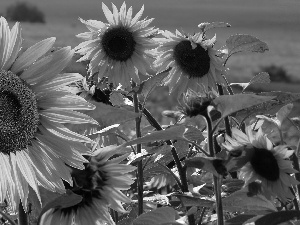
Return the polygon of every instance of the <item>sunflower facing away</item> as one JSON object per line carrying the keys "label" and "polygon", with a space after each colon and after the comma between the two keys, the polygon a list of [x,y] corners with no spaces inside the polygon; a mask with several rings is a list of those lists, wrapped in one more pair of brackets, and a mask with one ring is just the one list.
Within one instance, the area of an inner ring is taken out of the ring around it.
{"label": "sunflower facing away", "polygon": [[155,67],[157,67],[159,73],[171,67],[169,74],[163,81],[165,85],[169,86],[170,93],[174,92],[179,96],[189,88],[197,92],[200,84],[204,85],[208,90],[212,88],[216,89],[216,83],[224,83],[221,73],[225,71],[225,67],[223,65],[223,61],[219,55],[218,51],[213,48],[216,38],[206,39],[204,34],[200,32],[193,35],[185,35],[176,30],[175,34],[166,30],[163,34],[164,38],[159,39],[161,44],[157,50],[159,52],[159,56],[154,63]]}
{"label": "sunflower facing away", "polygon": [[229,150],[233,150],[246,147],[247,151],[252,151],[249,162],[241,168],[239,175],[240,178],[245,180],[245,186],[252,182],[259,180],[262,186],[273,193],[274,196],[276,196],[284,203],[294,198],[294,196],[289,188],[293,185],[297,185],[298,183],[290,174],[299,172],[293,169],[291,160],[286,159],[293,154],[294,150],[288,150],[287,145],[279,145],[274,147],[272,143],[262,131],[260,128],[257,132],[252,130],[250,125],[246,130],[246,134],[235,128],[232,129],[232,138],[227,135],[225,144],[222,145]]}
{"label": "sunflower facing away", "polygon": [[90,32],[82,33],[76,36],[85,40],[75,48],[76,52],[84,56],[77,61],[90,60],[88,72],[92,75],[97,72],[99,81],[103,77],[108,77],[108,82],[117,86],[121,83],[123,87],[129,87],[131,79],[136,83],[140,83],[140,79],[138,73],[146,74],[146,68],[149,68],[149,61],[151,61],[155,53],[151,50],[157,46],[157,43],[151,38],[158,33],[158,30],[148,26],[154,19],[140,19],[144,10],[143,6],[133,19],[132,16],[132,7],[130,7],[126,13],[126,5],[124,1],[119,11],[113,3],[112,5],[113,9],[112,13],[104,3],[102,3],[102,8],[108,22],[107,24],[100,21],[92,20],[79,20],[86,25]]}
{"label": "sunflower facing away", "polygon": [[81,142],[92,142],[91,140],[67,129],[63,123],[98,123],[91,118],[74,110],[94,109],[94,106],[87,102],[83,98],[58,89],[82,78],[81,74],[71,73],[59,74],[69,62],[74,53],[69,47],[62,48],[53,53],[45,55],[54,44],[55,38],[45,39],[24,51],[20,51],[22,42],[20,25],[16,22],[11,31],[5,18],[1,17],[0,22],[0,162],[1,166],[0,175],[0,202],[7,200],[14,210],[21,200],[26,208],[29,186],[31,186],[39,198],[38,184],[51,191],[64,192],[65,190],[62,179],[72,185],[71,173],[66,164],[79,169],[84,169],[83,163],[87,161],[82,155],[91,152]]}
{"label": "sunflower facing away", "polygon": [[123,190],[128,190],[133,182],[132,177],[127,173],[134,171],[136,168],[132,166],[120,163],[130,155],[124,153],[117,157],[113,157],[117,152],[115,146],[108,146],[104,148],[99,148],[99,145],[92,158],[91,159],[90,163],[86,164],[85,170],[80,170],[74,169],[72,173],[75,185],[71,190],[76,194],[82,196],[82,201],[78,204],[67,208],[53,209],[47,211],[42,217],[40,224],[47,225],[53,225],[62,224],[69,225],[74,224],[78,225],[101,224],[113,225],[115,224],[110,215],[108,208],[109,207],[119,212],[126,212],[121,203],[129,203],[132,201],[120,191]]}

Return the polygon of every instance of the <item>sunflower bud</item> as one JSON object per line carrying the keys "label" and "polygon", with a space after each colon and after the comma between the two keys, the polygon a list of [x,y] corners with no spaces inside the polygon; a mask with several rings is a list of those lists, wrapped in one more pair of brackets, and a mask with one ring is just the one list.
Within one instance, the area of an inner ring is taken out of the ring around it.
{"label": "sunflower bud", "polygon": [[207,115],[207,110],[208,106],[210,106],[212,101],[217,97],[217,93],[214,91],[210,91],[202,93],[199,94],[191,90],[187,90],[189,91],[183,96],[183,105],[181,105],[181,109],[180,109],[186,116],[190,117],[194,117],[200,115],[204,116]]}

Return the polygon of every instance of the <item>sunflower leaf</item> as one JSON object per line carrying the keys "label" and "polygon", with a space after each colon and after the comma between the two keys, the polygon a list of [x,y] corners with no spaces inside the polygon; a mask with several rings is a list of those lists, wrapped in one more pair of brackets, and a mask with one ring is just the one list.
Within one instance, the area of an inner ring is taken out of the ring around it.
{"label": "sunflower leaf", "polygon": [[244,34],[237,34],[230,36],[226,41],[226,45],[228,49],[228,58],[232,55],[239,52],[257,52],[262,53],[268,50],[270,50],[269,49],[266,43],[253,36]]}
{"label": "sunflower leaf", "polygon": [[222,22],[214,22],[208,23],[210,22],[205,22],[198,25],[198,27],[204,32],[205,32],[213,28],[219,28],[230,27],[232,26],[228,23]]}
{"label": "sunflower leaf", "polygon": [[44,224],[43,222],[42,215],[46,212],[51,209],[61,209],[70,207],[80,203],[82,200],[82,196],[78,195],[73,192],[69,190],[67,190],[66,194],[64,194],[47,203],[43,208],[39,216],[37,225],[38,224]]}
{"label": "sunflower leaf", "polygon": [[128,146],[131,145],[144,143],[156,141],[165,140],[181,139],[185,138],[183,136],[186,130],[186,127],[182,125],[178,125],[180,126],[173,126],[167,129],[159,131],[156,131],[143,137],[132,140],[125,143],[124,145]]}
{"label": "sunflower leaf", "polygon": [[265,214],[272,212],[276,212],[277,210],[273,203],[260,194],[252,196],[249,195],[248,187],[247,187],[235,192],[222,200],[224,210],[230,211],[233,212],[243,212],[246,214],[254,214],[258,215]]}
{"label": "sunflower leaf", "polygon": [[141,115],[132,111],[130,111],[130,106],[122,107],[116,107],[99,102],[94,102],[93,100],[93,105],[95,105],[96,109],[92,111],[85,111],[84,113],[95,119],[99,124],[102,127],[106,127],[115,124],[121,124],[136,118],[137,117]]}
{"label": "sunflower leaf", "polygon": [[279,122],[279,126],[280,128],[283,122],[288,116],[291,112],[293,108],[293,104],[291,103],[290,103],[286,105],[279,109],[279,110],[276,114],[276,116]]}
{"label": "sunflower leaf", "polygon": [[141,215],[136,219],[133,221],[133,225],[154,225],[152,224],[161,225],[165,224],[174,225],[179,225],[183,223],[179,223],[175,221],[180,218],[176,210],[170,207],[161,207],[157,209]]}
{"label": "sunflower leaf", "polygon": [[163,79],[168,76],[168,71],[170,70],[166,70],[156,75],[151,77],[134,88],[128,93],[131,94],[135,93],[143,95],[145,98],[153,91],[156,86],[160,85]]}
{"label": "sunflower leaf", "polygon": [[230,86],[237,85],[242,87],[243,88],[242,92],[244,92],[246,88],[248,88],[251,84],[264,83],[270,83],[271,81],[270,82],[270,77],[268,73],[266,72],[261,72],[255,76],[247,83],[231,83]]}
{"label": "sunflower leaf", "polygon": [[189,207],[195,206],[200,207],[204,207],[211,208],[215,202],[215,201],[210,200],[205,197],[194,196],[191,194],[185,194],[175,193],[171,195],[174,196],[180,199],[183,205],[183,206],[187,207],[191,206]]}
{"label": "sunflower leaf", "polygon": [[220,112],[221,112],[223,118],[231,114],[244,109],[269,101],[276,97],[272,96],[261,96],[254,94],[237,94],[233,95],[223,95],[216,98],[212,101],[212,102],[215,108]]}
{"label": "sunflower leaf", "polygon": [[246,220],[247,224],[253,223],[254,221],[255,225],[262,225],[267,224],[271,225],[280,224],[286,222],[290,220],[294,220],[295,218],[300,219],[300,212],[295,210],[289,210],[291,211],[287,211],[273,212],[263,216],[258,216],[251,219],[247,221]]}
{"label": "sunflower leaf", "polygon": [[188,167],[193,167],[207,171],[212,173],[216,176],[220,176],[221,175],[223,176],[227,174],[227,170],[225,166],[223,164],[223,160],[219,159],[204,157],[195,157],[193,158],[192,158],[185,160],[185,165]]}
{"label": "sunflower leaf", "polygon": [[252,218],[256,216],[254,215],[247,215],[241,214],[226,221],[226,225],[240,225]]}

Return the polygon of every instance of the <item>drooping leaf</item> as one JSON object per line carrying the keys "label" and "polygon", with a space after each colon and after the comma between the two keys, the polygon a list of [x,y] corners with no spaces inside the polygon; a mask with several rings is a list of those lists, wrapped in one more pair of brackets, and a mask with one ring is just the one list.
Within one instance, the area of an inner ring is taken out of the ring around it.
{"label": "drooping leaf", "polygon": [[204,207],[211,208],[215,202],[211,199],[205,198],[207,197],[193,196],[192,194],[188,195],[188,194],[175,193],[170,196],[174,196],[180,199],[183,206],[188,207],[196,206],[197,207]]}
{"label": "drooping leaf", "polygon": [[133,90],[129,92],[130,93],[128,94],[136,92],[135,93],[143,95],[145,97],[146,97],[153,91],[155,87],[161,84],[162,80],[168,76],[168,72],[169,70],[166,71],[162,72],[156,75],[151,77],[134,88],[133,89]]}
{"label": "drooping leaf", "polygon": [[226,167],[223,164],[223,160],[217,159],[210,157],[193,157],[195,158],[190,158],[185,160],[185,165],[188,167],[193,167],[207,171],[213,173],[215,176],[226,175],[227,173]]}
{"label": "drooping leaf", "polygon": [[179,126],[173,126],[167,129],[159,131],[156,131],[143,137],[139,138],[129,141],[123,145],[129,146],[127,145],[130,145],[145,143],[150,142],[164,140],[168,140],[181,139],[185,138],[183,136],[186,130],[186,127],[182,125],[177,125]]}
{"label": "drooping leaf", "polygon": [[254,217],[255,217],[255,215],[251,215],[247,214],[245,215],[241,214],[243,215],[239,215],[230,219],[226,221],[225,220],[225,225],[238,225],[245,224],[243,223],[250,219]]}
{"label": "drooping leaf", "polygon": [[125,101],[126,101],[124,97],[121,93],[114,91],[110,94],[109,99],[110,103],[111,102],[113,106],[122,106],[127,105]]}
{"label": "drooping leaf", "polygon": [[93,102],[93,103],[96,107],[96,109],[92,111],[85,112],[85,113],[93,118],[98,122],[101,127],[106,127],[115,124],[120,124],[127,121],[132,120],[141,115],[139,115],[139,114],[129,110],[130,109],[129,105],[128,107],[116,107],[99,102]]}
{"label": "drooping leaf", "polygon": [[222,22],[214,22],[208,23],[210,22],[205,22],[198,25],[198,27],[204,32],[205,32],[213,28],[219,28],[230,27],[232,26],[228,23]]}
{"label": "drooping leaf", "polygon": [[235,179],[225,179],[227,180],[223,180],[222,189],[223,191],[228,193],[230,194],[235,192],[241,189],[242,189],[243,185],[244,185],[244,181],[243,180]]}
{"label": "drooping leaf", "polygon": [[243,212],[246,214],[254,214],[258,215],[265,214],[272,212],[276,212],[277,210],[273,203],[267,199],[262,195],[258,194],[253,196],[248,194],[249,192],[248,187],[247,187],[235,192],[222,200],[223,206],[224,209],[228,211],[235,212]]}
{"label": "drooping leaf", "polygon": [[144,197],[143,199],[144,201],[148,201],[152,202],[156,204],[164,205],[166,206],[170,204],[169,202],[169,198],[165,195],[157,194],[154,195],[149,197]]}
{"label": "drooping leaf", "polygon": [[286,119],[288,117],[291,112],[293,108],[293,104],[291,103],[290,103],[286,105],[281,108],[276,114],[277,119],[279,123],[280,124],[278,124],[280,128],[282,124],[285,118]]}
{"label": "drooping leaf", "polygon": [[254,218],[247,221],[246,221],[245,225],[249,224],[249,225],[254,222],[255,224],[256,225],[275,225],[283,223],[287,221],[296,219],[300,219],[300,212],[295,210],[289,210],[291,211],[287,211],[273,212],[263,216],[258,217],[254,217]]}
{"label": "drooping leaf", "polygon": [[184,136],[187,139],[192,141],[196,141],[198,143],[202,142],[205,138],[200,130],[193,126],[186,126],[188,129],[185,131]]}
{"label": "drooping leaf", "polygon": [[[66,208],[79,204],[82,200],[82,196],[78,195],[73,192],[69,190],[67,190],[67,192],[58,197],[53,200],[49,202],[43,207],[38,219],[38,225],[43,224],[43,219],[42,215],[46,212],[51,209],[61,209]],[[41,224],[40,222],[41,220]]]}
{"label": "drooping leaf", "polygon": [[136,219],[133,221],[133,225],[162,225],[166,224],[171,225],[181,225],[183,224],[176,221],[177,220],[180,218],[176,210],[170,207],[161,207],[159,208],[151,211],[147,213],[145,213],[141,215]]}
{"label": "drooping leaf", "polygon": [[216,109],[221,112],[223,118],[231,114],[250,107],[253,106],[272,100],[275,96],[262,96],[254,94],[236,94],[234,95],[223,95],[216,98],[212,101],[213,104]]}
{"label": "drooping leaf", "polygon": [[237,34],[229,37],[226,41],[226,45],[228,49],[228,57],[229,57],[234,54],[240,52],[257,52],[262,53],[268,50],[270,50],[269,49],[266,43],[253,36],[245,34]]}

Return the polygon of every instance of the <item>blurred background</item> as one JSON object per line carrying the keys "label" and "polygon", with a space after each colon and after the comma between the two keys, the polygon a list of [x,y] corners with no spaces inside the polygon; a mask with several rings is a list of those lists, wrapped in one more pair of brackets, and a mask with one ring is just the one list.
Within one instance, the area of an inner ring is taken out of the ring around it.
{"label": "blurred background", "polygon": [[[213,29],[209,34],[210,36],[217,35],[217,48],[223,46],[229,36],[237,33],[254,35],[269,45],[270,50],[264,54],[256,53],[237,54],[227,62],[230,69],[228,77],[230,82],[246,82],[257,73],[261,71],[269,72],[274,83],[266,88],[278,90],[300,92],[300,0],[294,0],[179,0],[126,0],[127,8],[133,5],[133,16],[139,11],[142,5],[146,6],[143,17],[155,18],[152,25],[164,30],[176,31],[175,29],[191,33],[198,32],[198,23],[219,21],[231,24],[230,28]],[[74,47],[82,41],[74,36],[88,30],[77,18],[100,20],[106,22],[100,2],[104,2],[111,10],[111,1],[119,8],[123,2],[122,0],[47,0],[0,0],[0,14],[11,20],[18,16],[30,17],[29,22],[22,22],[23,36],[25,40],[25,45],[29,46],[45,38],[53,36],[57,37],[56,46],[69,46]],[[29,14],[24,13],[24,8],[29,10]],[[160,103],[163,100],[154,98]],[[166,98],[165,95],[156,98]],[[11,27],[14,22],[10,22]],[[161,104],[165,106],[166,102]]]}

